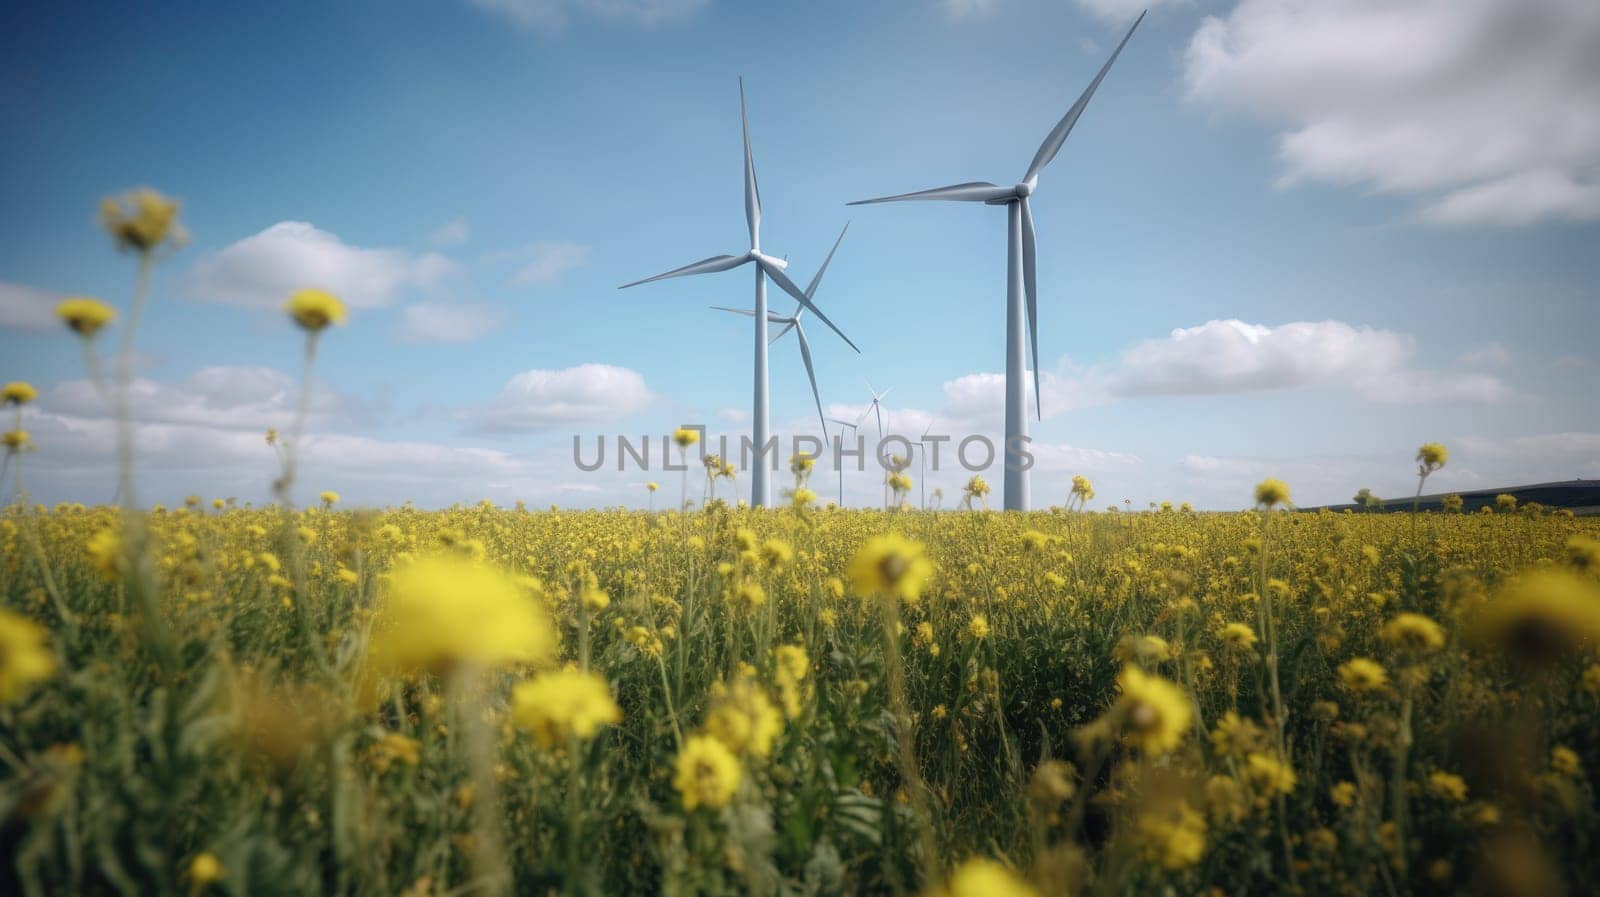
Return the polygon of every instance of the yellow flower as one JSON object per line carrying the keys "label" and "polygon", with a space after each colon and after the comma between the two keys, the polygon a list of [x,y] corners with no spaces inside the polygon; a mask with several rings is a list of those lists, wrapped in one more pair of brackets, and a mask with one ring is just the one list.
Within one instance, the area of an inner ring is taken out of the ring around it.
{"label": "yellow flower", "polygon": [[1430,774],[1428,781],[1429,790],[1436,795],[1450,802],[1460,802],[1465,800],[1468,792],[1466,783],[1460,776],[1442,771],[1435,771]]}
{"label": "yellow flower", "polygon": [[1421,445],[1415,459],[1426,472],[1431,472],[1445,466],[1448,459],[1448,449],[1440,443],[1429,442]]}
{"label": "yellow flower", "polygon": [[776,738],[782,732],[783,718],[757,683],[748,676],[738,676],[731,686],[719,682],[713,686],[714,701],[706,721],[706,730],[733,753],[742,756],[747,754],[764,758],[770,756]]}
{"label": "yellow flower", "polygon": [[545,611],[506,573],[453,556],[439,556],[413,561],[391,574],[368,658],[378,676],[422,670],[440,670],[464,663],[493,667],[547,662],[556,649],[556,637]]}
{"label": "yellow flower", "polygon": [[1337,807],[1348,808],[1354,804],[1358,793],[1354,783],[1347,781],[1341,781],[1332,786],[1330,790],[1330,798]]}
{"label": "yellow flower", "polygon": [[1118,704],[1123,731],[1130,742],[1147,753],[1154,755],[1166,754],[1178,746],[1191,724],[1193,710],[1187,695],[1178,687],[1166,679],[1146,673],[1136,666],[1124,667],[1117,680],[1122,691]]}
{"label": "yellow flower", "polygon": [[562,670],[541,674],[533,679],[519,683],[513,688],[511,699],[511,718],[517,726],[529,731],[540,746],[548,748],[563,744],[571,737],[586,739],[593,738],[601,726],[618,724],[622,718],[621,710],[612,697],[607,682],[599,675],[578,670]]}
{"label": "yellow flower", "polygon": [[645,484],[648,491],[653,493],[659,490],[659,483],[652,481]]}
{"label": "yellow flower", "polygon": [[1565,571],[1548,570],[1527,574],[1515,580],[1484,608],[1476,626],[1480,634],[1520,660],[1531,662],[1547,662],[1593,646],[1600,638],[1600,587],[1591,580]]}
{"label": "yellow flower", "polygon": [[1380,664],[1368,658],[1358,657],[1352,659],[1339,667],[1338,672],[1346,687],[1357,693],[1364,693],[1383,688],[1388,682],[1387,672]]}
{"label": "yellow flower", "polygon": [[25,430],[17,429],[4,432],[0,437],[0,443],[10,452],[14,453],[31,448],[33,444],[30,433]]}
{"label": "yellow flower", "polygon": [[188,877],[194,890],[203,889],[209,885],[223,879],[226,873],[224,866],[216,856],[208,852],[200,852],[190,862],[188,868]]}
{"label": "yellow flower", "polygon": [[1569,538],[1566,544],[1568,564],[1579,572],[1592,573],[1600,572],[1600,540],[1579,535]]}
{"label": "yellow flower", "polygon": [[1239,622],[1230,622],[1224,626],[1221,635],[1222,641],[1230,648],[1241,651],[1249,650],[1257,643],[1257,636],[1254,629],[1247,624]]}
{"label": "yellow flower", "polygon": [[673,786],[680,792],[685,810],[691,811],[700,807],[719,808],[728,804],[737,790],[742,773],[738,759],[717,739],[706,735],[694,735],[687,739],[676,760],[676,773]]}
{"label": "yellow flower", "polygon": [[1198,862],[1205,852],[1206,818],[1182,799],[1160,802],[1141,813],[1137,821],[1137,829],[1143,854],[1170,870],[1183,869]]}
{"label": "yellow flower", "polygon": [[982,640],[988,638],[992,631],[989,623],[985,615],[979,614],[972,617],[968,625],[967,630],[968,634],[973,638],[977,640]]}
{"label": "yellow flower", "polygon": [[374,744],[368,754],[369,761],[380,775],[386,772],[396,761],[411,766],[416,766],[419,762],[421,745],[419,741],[397,732],[386,732],[380,740]]}
{"label": "yellow flower", "polygon": [[332,491],[322,491],[319,496],[322,503],[327,506],[331,506],[340,502],[341,498],[338,492]]}
{"label": "yellow flower", "polygon": [[967,860],[955,870],[945,888],[930,893],[939,897],[1038,897],[1039,892],[1024,879],[1000,864],[988,859],[975,857]]}
{"label": "yellow flower", "polygon": [[1551,770],[1565,776],[1575,776],[1581,768],[1580,760],[1576,752],[1565,746],[1555,746],[1551,752]]}
{"label": "yellow flower", "polygon": [[56,670],[56,659],[47,646],[49,632],[28,618],[0,608],[0,704],[9,704],[20,700],[38,683],[50,678]]}
{"label": "yellow flower", "polygon": [[31,384],[24,382],[9,382],[0,388],[0,399],[4,404],[20,406],[34,401],[38,397],[38,392]]}
{"label": "yellow flower", "polygon": [[108,528],[96,532],[87,542],[85,550],[92,564],[107,580],[114,580],[122,576],[123,555],[120,535],[117,530]]}
{"label": "yellow flower", "polygon": [[58,304],[55,310],[56,315],[74,332],[86,339],[91,338],[116,317],[117,312],[113,307],[97,299],[86,297],[71,297]]}
{"label": "yellow flower", "polygon": [[147,254],[169,240],[175,245],[184,241],[185,235],[176,221],[179,203],[149,188],[141,188],[124,194],[120,199],[107,197],[101,203],[101,223],[116,241],[119,249],[132,249]]}
{"label": "yellow flower", "polygon": [[748,612],[752,612],[766,603],[767,599],[766,591],[759,583],[752,581],[745,581],[738,586],[733,596],[736,603]]}
{"label": "yellow flower", "polygon": [[1256,504],[1269,509],[1281,504],[1287,504],[1290,499],[1290,491],[1288,485],[1279,479],[1269,478],[1258,483],[1254,492]]}
{"label": "yellow flower", "polygon": [[1250,780],[1260,794],[1271,796],[1291,793],[1297,782],[1297,777],[1292,767],[1275,755],[1261,752],[1252,752],[1246,758],[1246,772]]}
{"label": "yellow flower", "polygon": [[346,309],[344,303],[332,294],[319,289],[302,289],[293,293],[283,308],[299,326],[310,333],[320,332],[331,324],[342,324],[346,317]]}
{"label": "yellow flower", "polygon": [[1386,624],[1380,633],[1384,641],[1397,648],[1417,654],[1424,654],[1436,651],[1444,645],[1444,635],[1439,625],[1426,616],[1410,612],[1400,614]]}
{"label": "yellow flower", "polygon": [[699,441],[699,434],[698,430],[687,428],[678,428],[673,435],[673,440],[680,448],[685,449]]}
{"label": "yellow flower", "polygon": [[872,537],[857,553],[849,566],[849,577],[856,592],[862,596],[898,599],[914,605],[920,598],[932,573],[932,565],[924,556],[922,546],[895,534]]}
{"label": "yellow flower", "polygon": [[794,557],[794,549],[786,542],[775,538],[766,540],[761,547],[761,555],[763,560],[768,567],[774,569],[780,569],[791,563]]}

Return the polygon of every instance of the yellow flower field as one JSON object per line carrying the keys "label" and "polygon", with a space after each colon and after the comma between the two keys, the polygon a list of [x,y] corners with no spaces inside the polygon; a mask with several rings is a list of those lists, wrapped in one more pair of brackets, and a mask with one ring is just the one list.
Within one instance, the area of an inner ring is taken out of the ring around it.
{"label": "yellow flower field", "polygon": [[890,513],[857,511],[533,512],[478,506],[435,512],[247,509],[196,501],[140,523],[157,594],[145,596],[114,508],[12,509],[0,525],[1,831],[17,893],[546,893],[1198,893],[1451,893],[1472,887],[1518,893],[1580,892],[1593,871],[1600,619],[1594,522],[1550,514],[1422,515],[1412,536],[1409,516],[1314,513]]}

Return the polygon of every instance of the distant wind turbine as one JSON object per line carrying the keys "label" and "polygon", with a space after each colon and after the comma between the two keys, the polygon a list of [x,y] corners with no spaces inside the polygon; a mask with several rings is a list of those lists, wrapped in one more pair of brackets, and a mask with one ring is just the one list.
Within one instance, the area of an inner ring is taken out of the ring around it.
{"label": "distant wind turbine", "polygon": [[919,454],[920,461],[919,474],[920,500],[921,509],[926,511],[926,465],[927,439],[932,427],[931,420],[921,437],[914,444],[922,450]]}
{"label": "distant wind turbine", "polygon": [[1022,454],[1028,430],[1026,417],[1024,339],[1030,346],[1036,411],[1041,417],[1039,386],[1035,233],[1029,203],[1043,169],[1054,159],[1102,81],[1144,17],[1142,12],[1087,88],[1045,138],[1022,180],[1013,186],[1002,187],[988,182],[972,182],[855,202],[850,205],[912,200],[947,200],[1007,206],[1009,214],[1006,333],[1007,361],[1006,368],[1004,509],[1027,510],[1029,506],[1029,471],[1022,469]]}
{"label": "distant wind turbine", "polygon": [[[873,386],[869,381],[865,381],[868,389],[872,395],[872,399],[867,409],[863,411],[858,420],[864,420],[868,411],[875,415],[877,431],[877,442],[874,447],[874,457],[882,468],[881,450],[883,439],[883,427],[882,400],[893,390],[893,386],[887,388],[880,393]],[[886,509],[888,505],[888,473],[885,469],[883,487],[883,505]]]}
{"label": "distant wind turbine", "polygon": [[[675,277],[726,271],[751,263],[755,265],[754,355],[752,437],[758,452],[766,446],[770,431],[768,407],[768,312],[765,279],[770,279],[831,329],[853,349],[860,351],[784,272],[787,262],[762,252],[760,244],[761,205],[749,137],[742,78],[740,82],[740,102],[744,147],[744,178],[745,208],[750,240],[750,250],[740,255],[718,255],[645,279],[622,285],[620,289]],[[771,506],[769,467],[758,457],[751,478],[751,505],[757,507]]]}
{"label": "distant wind turbine", "polygon": [[843,471],[842,460],[839,456],[842,452],[843,431],[847,429],[855,433],[858,429],[858,423],[834,418],[829,418],[832,422],[840,427],[841,451],[835,455],[834,462],[838,472],[839,507],[843,508]]}

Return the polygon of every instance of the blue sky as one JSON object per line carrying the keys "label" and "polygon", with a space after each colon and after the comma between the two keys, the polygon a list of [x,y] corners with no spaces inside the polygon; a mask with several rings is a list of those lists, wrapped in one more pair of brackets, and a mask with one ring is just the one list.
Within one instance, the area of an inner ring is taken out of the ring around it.
{"label": "blue sky", "polygon": [[[852,223],[817,300],[864,351],[859,357],[820,326],[810,328],[823,398],[839,416],[860,413],[871,378],[901,428],[995,432],[1003,355],[1004,211],[952,203],[845,208],[845,201],[969,180],[1013,182],[1138,11],[1119,0],[757,4],[686,0],[441,0],[109,9],[103,4],[10,4],[0,18],[0,376],[30,380],[45,393],[28,418],[40,451],[28,458],[29,490],[40,500],[105,501],[112,489],[105,410],[84,390],[81,354],[46,314],[60,295],[93,294],[125,306],[133,270],[93,223],[101,196],[145,184],[179,197],[192,242],[159,268],[155,304],[139,336],[145,495],[169,503],[190,492],[263,499],[276,463],[259,436],[291,407],[301,341],[276,308],[294,285],[327,285],[353,304],[351,322],[325,339],[303,491],[338,488],[353,502],[642,503],[644,473],[581,474],[569,460],[573,433],[655,433],[695,419],[739,433],[749,408],[750,334],[744,321],[705,308],[750,303],[749,270],[616,291],[615,285],[745,245],[736,78],[744,75],[764,207],[763,246],[808,279],[843,223]],[[1407,489],[1416,444],[1441,439],[1454,449],[1441,489],[1600,475],[1596,289],[1600,282],[1600,16],[1586,2],[1157,2],[1039,187],[1040,350],[1046,385],[1035,502],[1059,501],[1073,472],[1094,478],[1101,499],[1240,506],[1261,475],[1283,475],[1303,503],[1342,500],[1363,485],[1389,495]],[[815,415],[795,346],[772,346],[773,423],[780,434],[802,430]],[[953,494],[967,473],[954,468],[929,481]],[[859,503],[878,493],[863,474],[848,489]]]}

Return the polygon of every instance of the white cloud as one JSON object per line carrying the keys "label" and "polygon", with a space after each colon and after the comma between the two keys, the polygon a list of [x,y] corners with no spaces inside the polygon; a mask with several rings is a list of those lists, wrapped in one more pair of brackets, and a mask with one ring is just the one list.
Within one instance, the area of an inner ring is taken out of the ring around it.
{"label": "white cloud", "polygon": [[465,216],[458,216],[441,225],[430,234],[429,241],[437,245],[452,245],[464,243],[470,238],[470,225]]}
{"label": "white cloud", "polygon": [[519,27],[548,31],[562,28],[574,18],[581,18],[628,25],[649,26],[692,15],[707,4],[709,0],[469,0],[475,7],[503,16]]}
{"label": "white cloud", "polygon": [[563,426],[616,420],[643,409],[654,398],[640,373],[626,368],[592,363],[559,370],[529,370],[514,376],[491,402],[474,412],[473,423],[481,431],[504,433],[531,432]]}
{"label": "white cloud", "polygon": [[1207,16],[1186,49],[1184,81],[1190,99],[1218,107],[1240,109],[1286,126],[1278,141],[1286,185],[1312,180],[1422,196],[1422,217],[1438,223],[1519,225],[1544,220],[1600,220],[1600,5],[1590,0],[1242,0],[1227,16]]}
{"label": "white cloud", "polygon": [[54,307],[65,296],[61,294],[21,284],[0,281],[0,327],[36,330],[61,326],[54,316]]}
{"label": "white cloud", "polygon": [[331,291],[353,308],[362,309],[391,305],[405,290],[433,285],[452,269],[452,263],[434,252],[417,255],[398,249],[366,248],[352,246],[306,222],[284,221],[198,260],[189,273],[187,291],[197,299],[262,308],[279,308],[292,291],[310,286]]}
{"label": "white cloud", "polygon": [[1124,396],[1229,394],[1312,387],[1352,388],[1371,401],[1408,403],[1439,400],[1498,401],[1511,393],[1499,379],[1487,374],[1445,374],[1409,368],[1408,363],[1415,350],[1410,336],[1334,321],[1285,323],[1276,327],[1233,320],[1213,320],[1194,327],[1174,329],[1168,338],[1142,341],[1126,350],[1108,377],[1111,392]]}
{"label": "white cloud", "polygon": [[751,418],[751,414],[749,410],[740,408],[730,407],[719,408],[717,412],[718,419],[731,424],[744,424],[749,422]]}
{"label": "white cloud", "polygon": [[588,263],[592,248],[582,244],[559,242],[539,242],[528,248],[532,259],[521,266],[513,279],[517,284],[542,286],[556,283],[567,272],[582,267]]}
{"label": "white cloud", "polygon": [[1035,470],[1046,472],[1090,473],[1104,471],[1126,470],[1139,467],[1144,463],[1143,458],[1135,454],[1056,443],[1034,442],[1029,448],[1035,459]]}
{"label": "white cloud", "polygon": [[405,343],[459,343],[475,341],[487,335],[503,324],[508,317],[508,310],[503,306],[485,303],[418,302],[405,307],[400,321],[395,330],[395,337]]}
{"label": "white cloud", "polygon": [[[129,411],[133,420],[146,423],[190,425],[249,431],[257,441],[267,427],[285,428],[291,423],[298,403],[300,384],[294,377],[272,368],[244,366],[214,366],[203,368],[178,382],[136,377],[129,386]],[[46,389],[39,403],[42,410],[85,421],[111,418],[107,402],[90,381],[82,379],[62,382]],[[314,381],[307,418],[314,423],[333,418],[349,421],[371,416],[353,397],[335,393]]]}

